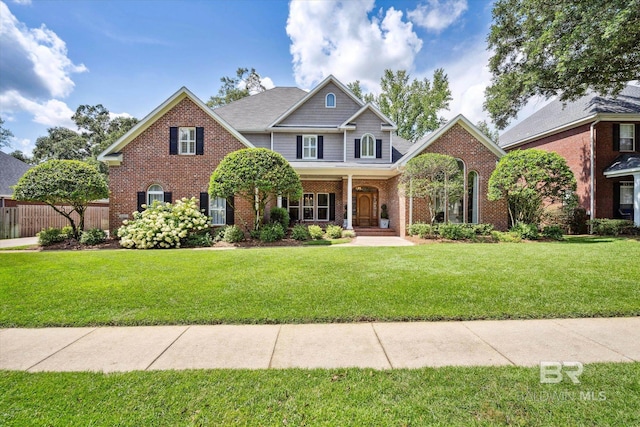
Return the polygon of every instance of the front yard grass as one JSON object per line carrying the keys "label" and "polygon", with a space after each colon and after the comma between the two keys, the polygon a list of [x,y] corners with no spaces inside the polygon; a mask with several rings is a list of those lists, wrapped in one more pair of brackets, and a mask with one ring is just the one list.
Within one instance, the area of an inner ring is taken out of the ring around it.
{"label": "front yard grass", "polygon": [[0,372],[0,424],[8,426],[40,425],[63,426],[231,425],[398,426],[430,425],[441,426],[480,426],[499,425],[528,426],[631,426],[640,424],[640,363],[605,363],[585,365],[578,385],[565,380],[558,384],[539,384],[539,367],[457,367],[380,371],[365,369],[316,370],[217,370],[136,372],[112,374],[90,373],[48,373]]}
{"label": "front yard grass", "polygon": [[0,253],[0,327],[249,323],[302,323],[366,321],[439,320],[616,316],[640,316],[640,262],[640,240],[612,238],[571,238],[566,242],[498,244],[443,243],[409,247],[287,247],[223,251],[161,250],[82,251],[19,253],[9,251]]}

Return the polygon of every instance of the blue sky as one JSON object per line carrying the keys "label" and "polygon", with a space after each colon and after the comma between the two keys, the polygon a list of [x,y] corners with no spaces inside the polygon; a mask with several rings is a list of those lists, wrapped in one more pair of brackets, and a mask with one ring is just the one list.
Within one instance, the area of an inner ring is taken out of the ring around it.
{"label": "blue sky", "polygon": [[47,127],[58,126],[74,127],[70,117],[80,104],[102,104],[113,113],[142,118],[182,86],[186,86],[204,101],[218,92],[221,76],[233,76],[238,67],[254,67],[263,78],[265,86],[297,86],[308,90],[330,73],[346,83],[359,79],[367,90],[376,92],[384,68],[407,69],[414,78],[431,77],[434,69],[442,67],[448,75],[454,99],[444,117],[463,113],[474,122],[486,118],[482,110],[483,92],[490,79],[487,64],[486,38],[491,22],[491,2],[475,0],[349,0],[345,1],[215,0],[210,1],[134,0],[48,0],[2,0],[0,4],[0,115],[15,136],[6,152],[18,149],[30,153],[37,137],[45,135]]}

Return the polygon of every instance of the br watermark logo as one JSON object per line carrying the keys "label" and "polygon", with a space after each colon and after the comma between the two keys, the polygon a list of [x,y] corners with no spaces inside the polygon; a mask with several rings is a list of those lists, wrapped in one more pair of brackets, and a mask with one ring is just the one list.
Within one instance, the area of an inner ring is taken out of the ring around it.
{"label": "br watermark logo", "polygon": [[583,373],[584,367],[582,363],[570,361],[566,362],[548,361],[542,361],[540,364],[540,383],[545,384],[556,384],[562,382],[564,376],[568,377],[573,384],[580,384],[579,376]]}
{"label": "br watermark logo", "polygon": [[[575,385],[580,385],[580,377],[584,371],[584,366],[581,362],[571,361],[544,361],[539,363],[540,384],[557,384],[562,382],[566,378]],[[597,401],[603,401],[607,399],[606,394],[603,390],[598,392],[590,390],[568,391],[564,390],[559,392],[546,391],[530,393],[526,393],[523,398],[544,401],[580,400]]]}

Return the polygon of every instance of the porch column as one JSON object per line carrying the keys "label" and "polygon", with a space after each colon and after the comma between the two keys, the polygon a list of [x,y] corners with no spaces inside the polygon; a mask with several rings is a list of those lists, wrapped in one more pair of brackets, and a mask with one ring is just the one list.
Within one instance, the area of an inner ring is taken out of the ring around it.
{"label": "porch column", "polygon": [[410,178],[410,187],[409,206],[409,225],[412,225],[413,223],[413,205],[412,186],[412,181]]}
{"label": "porch column", "polygon": [[277,196],[277,206],[278,208],[282,208],[282,196]]}
{"label": "porch column", "polygon": [[352,180],[352,175],[350,174],[348,175],[347,194],[347,229],[351,230],[353,229],[352,224],[352,185],[353,187]]}
{"label": "porch column", "polygon": [[634,222],[636,226],[640,226],[640,172],[638,172],[633,174],[634,178]]}

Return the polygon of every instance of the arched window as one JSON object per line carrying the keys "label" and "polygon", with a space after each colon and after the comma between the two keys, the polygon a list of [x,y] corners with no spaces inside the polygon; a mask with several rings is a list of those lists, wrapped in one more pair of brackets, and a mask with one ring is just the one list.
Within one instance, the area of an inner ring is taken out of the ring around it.
{"label": "arched window", "polygon": [[336,98],[335,94],[331,93],[329,93],[328,95],[327,93],[325,100],[325,104],[326,108],[335,108],[336,106]]}
{"label": "arched window", "polygon": [[[446,221],[453,223],[464,223],[464,188],[463,188],[461,193],[458,193],[460,197],[448,197],[448,210],[446,218]],[[465,166],[463,161],[459,159],[455,159],[460,170],[461,182],[464,187],[464,180]]]}
{"label": "arched window", "polygon": [[375,158],[375,141],[374,137],[370,134],[365,134],[361,139],[361,147],[360,158]]}
{"label": "arched window", "polygon": [[157,184],[153,184],[148,188],[147,193],[147,205],[152,207],[153,202],[157,200],[161,203],[165,202],[164,201],[164,192],[162,186]]}
{"label": "arched window", "polygon": [[467,208],[467,222],[472,223],[479,223],[478,208],[478,202],[479,178],[478,173],[474,171],[470,171],[468,174],[467,184],[468,188],[467,193],[468,193]]}

